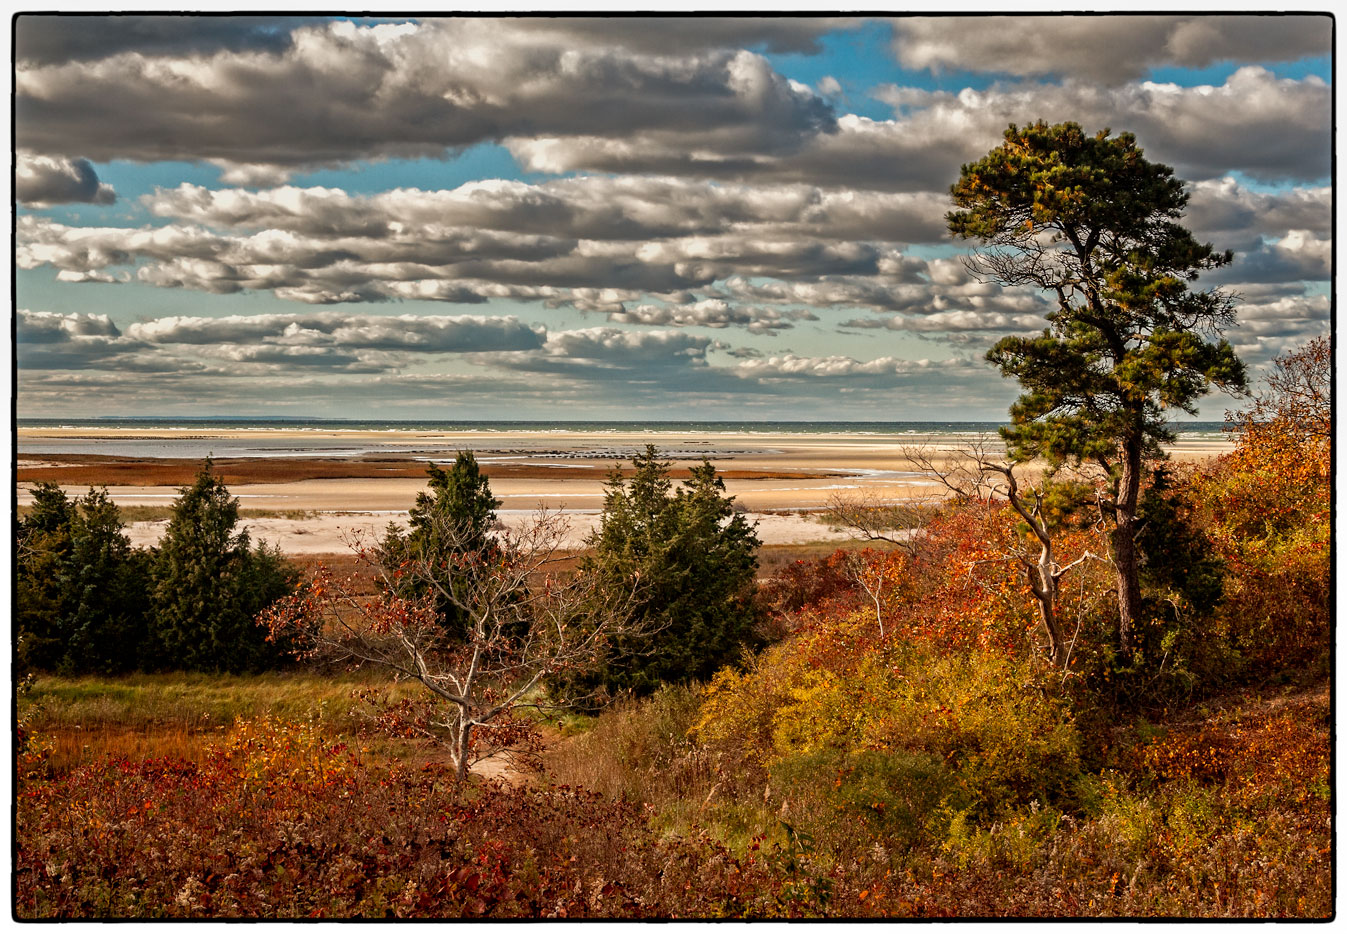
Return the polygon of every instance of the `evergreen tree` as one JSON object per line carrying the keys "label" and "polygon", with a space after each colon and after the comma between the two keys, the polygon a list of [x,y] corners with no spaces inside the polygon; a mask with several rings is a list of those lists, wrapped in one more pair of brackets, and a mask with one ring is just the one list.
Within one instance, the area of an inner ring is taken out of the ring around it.
{"label": "evergreen tree", "polygon": [[104,490],[91,488],[84,497],[70,501],[56,484],[42,482],[34,490],[34,503],[29,515],[17,525],[18,554],[15,595],[15,623],[24,664],[48,670],[111,673],[129,670],[140,664],[145,632],[147,569],[145,552],[133,550],[124,532],[119,510]]}
{"label": "evergreen tree", "polygon": [[557,688],[577,698],[598,689],[646,694],[664,683],[708,678],[718,668],[738,660],[743,650],[761,645],[758,611],[754,601],[757,537],[746,519],[737,512],[709,461],[692,468],[690,478],[676,492],[668,475],[670,462],[661,460],[653,444],[632,460],[636,471],[629,480],[615,470],[608,481],[601,525],[590,539],[591,554],[584,560],[583,571],[609,577],[614,583],[603,591],[621,594],[623,582],[636,582],[635,628],[650,635],[615,638],[604,666],[596,672],[572,678]]}
{"label": "evergreen tree", "polygon": [[144,552],[133,550],[125,533],[118,506],[107,496],[106,489],[91,490],[76,504],[71,553],[60,576],[63,604],[63,628],[67,633],[64,657],[60,666],[63,670],[108,673],[130,671],[141,665],[146,632],[146,596],[148,585],[148,560]]}
{"label": "evergreen tree", "polygon": [[418,598],[433,594],[438,614],[448,634],[461,635],[466,629],[465,611],[449,598],[455,589],[464,590],[479,563],[491,560],[498,550],[491,535],[500,501],[491,494],[489,483],[471,451],[460,451],[448,472],[433,463],[428,468],[428,490],[419,492],[410,513],[407,533],[391,522],[378,549],[379,564],[393,571],[392,589],[401,597]]}
{"label": "evergreen tree", "polygon": [[986,245],[975,264],[1002,284],[1035,286],[1049,293],[1056,305],[1040,337],[1003,337],[987,357],[1025,390],[1010,411],[1012,426],[1001,431],[1016,459],[1046,458],[1051,465],[1081,461],[1101,466],[1108,478],[1108,495],[1101,503],[1113,524],[1111,541],[1117,581],[1119,615],[1118,648],[1126,655],[1132,650],[1132,629],[1142,609],[1137,548],[1139,497],[1144,458],[1161,456],[1160,443],[1172,439],[1164,414],[1173,407],[1195,415],[1195,401],[1215,386],[1236,392],[1244,387],[1244,368],[1227,341],[1207,339],[1233,320],[1233,301],[1218,291],[1194,291],[1188,286],[1200,273],[1229,264],[1233,255],[1200,243],[1178,222],[1189,196],[1168,166],[1146,161],[1132,134],[1087,136],[1074,122],[1051,126],[1041,122],[1023,129],[1010,125],[1003,144],[978,162],[964,166],[951,192],[958,209],[947,216],[951,233]]}
{"label": "evergreen tree", "polygon": [[33,501],[28,514],[17,522],[14,607],[15,640],[22,655],[19,661],[25,665],[54,671],[64,657],[68,635],[64,623],[61,576],[73,550],[72,533],[75,517],[75,508],[58,484],[41,481],[32,490]]}
{"label": "evergreen tree", "polygon": [[255,623],[255,616],[264,608],[292,590],[298,575],[276,553],[261,546],[253,551],[247,531],[235,532],[240,508],[220,478],[213,476],[209,459],[191,486],[182,488],[167,529],[153,560],[151,605],[153,616],[151,637],[159,666],[197,670],[256,670],[278,664],[282,647],[266,641],[266,631]]}

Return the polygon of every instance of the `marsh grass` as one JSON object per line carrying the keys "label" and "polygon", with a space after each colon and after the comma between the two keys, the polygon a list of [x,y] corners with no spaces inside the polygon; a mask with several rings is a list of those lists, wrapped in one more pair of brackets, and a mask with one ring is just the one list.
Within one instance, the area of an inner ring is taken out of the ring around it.
{"label": "marsh grass", "polygon": [[411,744],[366,734],[368,725],[353,690],[386,686],[395,698],[416,696],[417,688],[409,684],[391,685],[377,673],[274,672],[254,675],[187,673],[138,674],[119,677],[65,677],[46,675],[36,677],[30,690],[19,698],[19,717],[29,716],[31,727],[51,748],[48,767],[58,774],[109,754],[137,759],[172,756],[199,762],[210,743],[217,741],[237,719],[251,719],[265,715],[288,721],[317,721],[323,734],[357,744],[380,756],[417,757],[418,749]]}

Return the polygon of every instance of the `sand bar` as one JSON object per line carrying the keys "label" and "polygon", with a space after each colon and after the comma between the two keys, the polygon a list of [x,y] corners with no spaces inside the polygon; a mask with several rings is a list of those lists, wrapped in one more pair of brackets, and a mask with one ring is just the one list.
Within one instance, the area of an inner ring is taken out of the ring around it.
{"label": "sand bar", "polygon": [[[419,463],[451,460],[458,450],[474,450],[507,517],[527,515],[541,506],[574,513],[575,538],[583,540],[603,502],[604,474],[650,442],[683,469],[705,457],[728,476],[726,490],[759,521],[759,534],[765,542],[782,543],[827,540],[835,534],[813,519],[767,515],[768,511],[818,511],[836,496],[894,499],[937,496],[940,486],[905,459],[904,450],[920,445],[939,458],[954,456],[970,437],[947,434],[899,434],[707,432],[444,431],[305,429],[241,429],[19,428],[19,503],[32,501],[27,489],[53,462],[42,455],[80,450],[90,452],[141,452],[148,471],[159,457],[184,457],[209,448],[219,457],[290,457],[297,469],[305,458],[361,464],[368,476],[305,479],[291,482],[230,483],[243,508],[305,511],[316,515],[302,519],[249,519],[254,537],[265,538],[294,553],[324,553],[343,550],[342,537],[358,530],[371,535],[405,513],[425,486]],[[176,496],[176,484],[122,482],[107,488],[119,505],[168,505]],[[1201,460],[1231,449],[1228,439],[1182,435],[1170,452],[1178,460]],[[159,523],[137,523],[131,532],[138,545],[157,541]],[[403,462],[399,477],[380,474],[389,462]],[[83,488],[72,484],[66,488],[74,495]]]}

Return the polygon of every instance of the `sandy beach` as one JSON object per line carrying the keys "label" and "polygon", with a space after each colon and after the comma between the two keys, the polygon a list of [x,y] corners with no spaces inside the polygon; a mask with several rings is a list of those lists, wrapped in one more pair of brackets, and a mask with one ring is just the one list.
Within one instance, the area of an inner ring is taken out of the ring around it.
{"label": "sandy beach", "polygon": [[[724,475],[727,490],[756,521],[763,543],[785,544],[846,538],[801,512],[823,509],[834,496],[892,500],[938,496],[942,487],[907,460],[906,451],[920,447],[940,462],[956,456],[969,439],[947,435],[883,435],[778,433],[501,431],[485,432],[297,430],[70,428],[20,428],[17,482],[20,506],[31,501],[30,484],[46,479],[58,481],[72,496],[104,483],[119,506],[169,505],[199,466],[202,451],[220,452],[215,466],[244,509],[303,513],[300,518],[249,518],[243,523],[255,538],[276,543],[289,554],[344,552],[353,536],[379,534],[388,523],[403,518],[424,484],[425,463],[452,460],[458,450],[473,450],[500,501],[502,522],[522,522],[540,507],[567,512],[571,521],[571,538],[577,546],[590,531],[602,506],[605,477],[649,442],[673,461],[675,478],[705,457]],[[1182,436],[1170,453],[1177,460],[1202,460],[1231,448],[1225,439]],[[163,522],[139,522],[129,529],[134,544],[153,544],[162,532]],[[155,452],[149,456],[70,453],[74,451]]]}

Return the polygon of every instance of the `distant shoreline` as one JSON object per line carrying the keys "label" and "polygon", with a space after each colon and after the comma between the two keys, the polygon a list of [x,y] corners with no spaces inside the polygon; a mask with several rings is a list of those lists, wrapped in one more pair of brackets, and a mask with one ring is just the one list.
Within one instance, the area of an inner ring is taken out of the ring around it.
{"label": "distant shoreline", "polygon": [[[891,421],[799,420],[634,419],[623,420],[453,419],[345,419],[333,418],[212,416],[194,417],[108,417],[84,418],[18,418],[15,423],[20,430],[134,429],[175,431],[192,429],[211,430],[304,430],[309,428],[325,431],[418,431],[487,433],[542,432],[562,434],[575,433],[624,433],[644,431],[685,434],[715,433],[850,434],[902,434],[992,432],[1010,423],[997,420],[895,420]],[[1169,427],[1181,434],[1222,432],[1232,424],[1220,420],[1173,422]]]}

